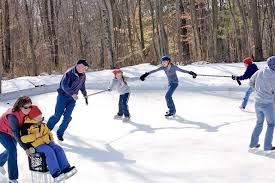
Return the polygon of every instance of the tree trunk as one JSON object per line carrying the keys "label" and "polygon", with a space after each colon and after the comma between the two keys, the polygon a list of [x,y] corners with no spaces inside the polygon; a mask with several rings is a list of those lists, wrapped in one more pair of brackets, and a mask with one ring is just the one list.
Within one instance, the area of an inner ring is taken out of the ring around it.
{"label": "tree trunk", "polygon": [[2,0],[0,3],[0,95],[2,92],[2,80],[3,70],[4,54],[4,49],[3,34],[3,15]]}
{"label": "tree trunk", "polygon": [[212,57],[214,60],[216,62],[218,58],[218,54],[217,49],[218,49],[217,44],[217,37],[218,21],[218,11],[217,0],[212,0],[212,42],[213,40],[212,47]]}
{"label": "tree trunk", "polygon": [[258,61],[262,60],[263,58],[262,42],[261,35],[259,27],[258,13],[257,0],[252,0],[251,8],[252,14],[252,23],[253,31],[254,47],[255,45],[254,50],[255,60]]}
{"label": "tree trunk", "polygon": [[270,56],[273,55],[273,49],[274,51],[273,42],[273,28],[274,12],[274,8],[272,2],[272,0],[266,0],[268,5],[269,10],[269,14],[268,18],[269,16],[268,25],[268,32],[269,36],[268,34],[269,39],[268,48],[269,46],[268,53]]}
{"label": "tree trunk", "polygon": [[191,17],[192,25],[192,29],[194,41],[194,46],[193,50],[194,54],[194,58],[193,59],[201,60],[202,57],[201,40],[199,29],[197,17],[195,2],[195,0],[190,0]]}
{"label": "tree trunk", "polygon": [[4,70],[7,74],[8,73],[11,71],[11,42],[10,27],[10,23],[9,4],[9,0],[5,0],[4,3],[4,17],[5,21],[4,32],[4,40],[5,48],[4,65]]}
{"label": "tree trunk", "polygon": [[140,34],[140,38],[142,49],[143,50],[145,48],[144,37],[143,25],[142,18],[141,0],[138,0],[139,14],[139,26]]}
{"label": "tree trunk", "polygon": [[186,19],[182,18],[185,13],[183,5],[182,0],[176,0],[177,18],[177,36],[178,40],[177,42],[179,53],[180,62],[185,61],[186,65],[190,59],[189,44],[187,38],[188,38],[186,24]]}
{"label": "tree trunk", "polygon": [[242,42],[243,51],[242,56],[248,57],[247,56],[251,55],[251,51],[248,36],[249,38],[249,27],[247,19],[245,15],[244,4],[239,1],[241,0],[236,0],[236,2],[240,12],[242,21],[243,23],[242,28],[244,33],[243,36],[243,44]]}
{"label": "tree trunk", "polygon": [[55,23],[55,19],[56,15],[55,17],[54,5],[53,0],[50,0],[50,8],[51,22],[50,20],[51,26],[52,39],[53,53],[54,53],[53,58],[54,63],[55,67],[58,67],[59,63],[59,55],[58,51],[59,49],[58,44],[58,40],[56,32],[57,26]]}
{"label": "tree trunk", "polygon": [[107,56],[109,63],[110,68],[114,69],[115,67],[114,62],[115,64],[114,53],[114,47],[113,28],[113,21],[112,12],[109,11],[112,11],[111,7],[109,0],[99,0],[99,2],[101,9],[102,23],[103,25],[104,39],[107,50]]}
{"label": "tree trunk", "polygon": [[151,0],[148,0],[150,8],[150,12],[152,21],[152,25],[153,35],[152,40],[154,49],[155,57],[156,57],[155,60],[152,61],[152,64],[157,64],[158,62],[159,57],[160,59],[160,54],[157,48],[156,39],[156,30],[155,19],[153,5]]}
{"label": "tree trunk", "polygon": [[31,54],[32,64],[33,72],[33,73],[36,77],[38,74],[38,70],[36,61],[36,57],[34,48],[33,37],[34,36],[33,33],[33,24],[32,20],[33,22],[32,15],[32,9],[30,6],[30,10],[27,3],[27,0],[24,0],[25,10],[27,20],[28,32],[28,38]]}
{"label": "tree trunk", "polygon": [[125,0],[126,6],[127,21],[128,36],[129,41],[130,45],[130,49],[132,53],[133,51],[133,47],[132,34],[131,27],[130,12],[129,14],[130,9],[129,7],[128,0]]}

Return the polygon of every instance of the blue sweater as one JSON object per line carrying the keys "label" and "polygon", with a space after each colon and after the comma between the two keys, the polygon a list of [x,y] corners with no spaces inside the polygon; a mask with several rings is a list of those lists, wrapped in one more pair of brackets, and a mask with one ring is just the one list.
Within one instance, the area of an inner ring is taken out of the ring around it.
{"label": "blue sweater", "polygon": [[169,67],[166,67],[162,66],[157,69],[153,70],[147,73],[151,74],[159,71],[161,70],[165,70],[164,71],[167,76],[169,83],[169,84],[172,83],[178,83],[178,78],[176,72],[176,71],[180,71],[181,72],[190,74],[190,71],[184,70],[180,68],[173,64],[169,65],[167,66]]}
{"label": "blue sweater", "polygon": [[77,67],[73,67],[66,71],[60,83],[60,87],[57,90],[59,94],[72,96],[72,95],[76,94],[77,95],[79,90],[81,90],[82,94],[86,97],[87,93],[85,86],[86,77],[85,73],[77,73],[76,68]]}
{"label": "blue sweater", "polygon": [[248,65],[247,69],[246,70],[242,76],[238,76],[237,79],[239,80],[243,80],[250,79],[255,72],[258,71],[258,66],[257,68],[256,64],[253,63],[253,64]]}
{"label": "blue sweater", "polygon": [[9,122],[9,125],[13,133],[13,135],[16,140],[23,149],[26,150],[27,148],[27,147],[21,140],[20,136],[19,123],[17,117],[15,115],[9,114],[8,116],[7,114],[7,118]]}

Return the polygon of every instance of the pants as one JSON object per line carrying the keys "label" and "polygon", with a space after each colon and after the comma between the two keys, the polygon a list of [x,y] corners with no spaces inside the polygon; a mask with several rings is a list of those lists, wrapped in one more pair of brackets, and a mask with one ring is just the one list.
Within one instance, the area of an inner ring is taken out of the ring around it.
{"label": "pants", "polygon": [[0,166],[4,166],[4,165],[8,160],[8,169],[9,179],[14,180],[14,179],[18,179],[18,174],[17,155],[17,150],[16,146],[17,144],[16,139],[6,133],[0,132],[0,142],[4,147],[6,150],[2,153],[0,155]]}
{"label": "pants", "polygon": [[244,97],[243,100],[242,104],[241,104],[243,108],[245,108],[248,102],[249,98],[253,91],[253,88],[251,87],[249,87],[246,92]]}
{"label": "pants", "polygon": [[173,113],[174,114],[176,113],[176,109],[173,101],[172,96],[178,85],[178,83],[169,83],[168,90],[165,96],[166,101],[167,105],[167,106],[169,109],[169,113]]}
{"label": "pants", "polygon": [[58,94],[57,98],[57,102],[55,108],[55,114],[49,118],[49,119],[47,124],[50,130],[52,130],[56,124],[60,119],[63,114],[63,120],[57,131],[57,135],[59,136],[63,136],[65,131],[67,128],[69,124],[72,119],[71,115],[75,106],[76,102],[71,96],[66,95]]}
{"label": "pants", "polygon": [[274,106],[271,102],[271,104],[261,104],[256,102],[255,105],[255,107],[257,119],[256,125],[252,134],[250,145],[251,148],[255,147],[258,143],[259,141],[259,137],[261,133],[262,132],[264,119],[266,118],[267,124],[267,128],[265,136],[264,145],[264,150],[270,150],[272,147],[273,134],[275,121],[274,110]]}
{"label": "pants", "polygon": [[124,93],[126,94],[120,95],[119,100],[119,110],[117,114],[119,116],[125,115],[123,116],[127,117],[131,117],[130,116],[128,108],[128,102],[130,95],[129,93]]}
{"label": "pants", "polygon": [[64,151],[61,147],[53,142],[48,143],[50,144],[43,144],[35,148],[37,152],[44,153],[46,157],[46,162],[51,175],[52,175],[57,172],[61,172],[65,169],[71,166],[69,164]]}

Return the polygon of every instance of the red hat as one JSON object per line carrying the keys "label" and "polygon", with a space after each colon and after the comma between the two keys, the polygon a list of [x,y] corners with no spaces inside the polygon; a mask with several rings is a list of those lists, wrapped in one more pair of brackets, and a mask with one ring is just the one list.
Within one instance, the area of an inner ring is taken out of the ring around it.
{"label": "red hat", "polygon": [[248,65],[252,64],[253,60],[251,57],[247,57],[243,59],[243,63],[247,64]]}
{"label": "red hat", "polygon": [[30,112],[29,112],[28,116],[32,119],[36,118],[37,116],[42,115],[42,112],[41,111],[37,106],[33,105]]}
{"label": "red hat", "polygon": [[112,71],[114,73],[112,74],[116,74],[115,75],[119,73],[123,73],[120,69],[116,69]]}

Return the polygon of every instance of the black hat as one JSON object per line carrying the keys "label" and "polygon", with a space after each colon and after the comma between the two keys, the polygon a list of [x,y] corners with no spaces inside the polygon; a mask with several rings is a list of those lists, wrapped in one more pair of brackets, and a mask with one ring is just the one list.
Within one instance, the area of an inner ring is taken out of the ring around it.
{"label": "black hat", "polygon": [[81,59],[76,63],[79,64],[83,64],[85,66],[89,67],[89,65],[86,60],[87,59]]}

